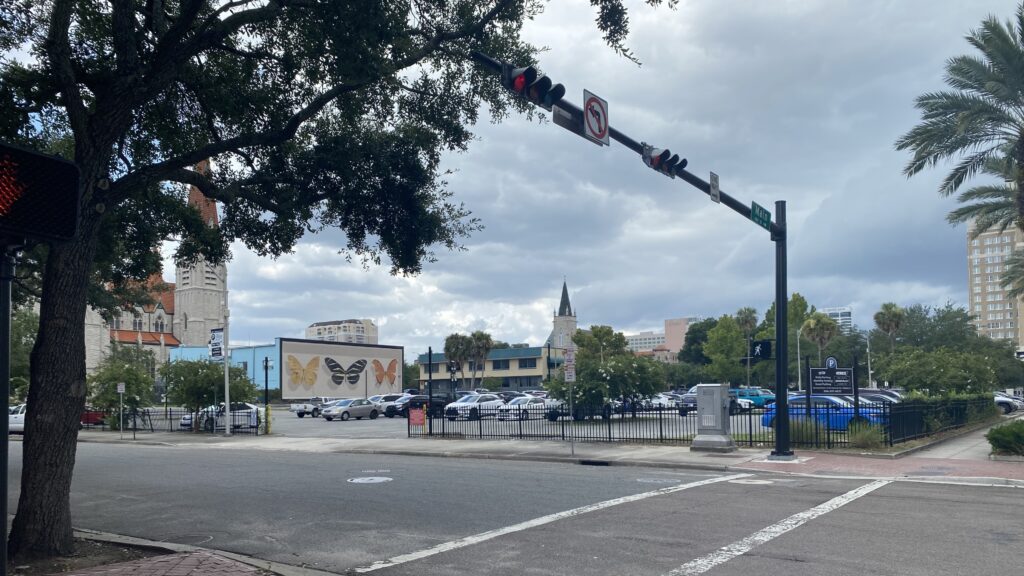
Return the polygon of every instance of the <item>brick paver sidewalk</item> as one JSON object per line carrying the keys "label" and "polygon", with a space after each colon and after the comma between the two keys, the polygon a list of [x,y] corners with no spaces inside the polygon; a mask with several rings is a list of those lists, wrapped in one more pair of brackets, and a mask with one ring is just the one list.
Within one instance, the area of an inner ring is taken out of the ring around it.
{"label": "brick paver sidewalk", "polygon": [[62,576],[87,575],[91,576],[106,575],[129,576],[255,576],[260,570],[246,564],[207,552],[198,552],[172,554],[152,557],[138,560],[101,566],[85,570],[63,573]]}

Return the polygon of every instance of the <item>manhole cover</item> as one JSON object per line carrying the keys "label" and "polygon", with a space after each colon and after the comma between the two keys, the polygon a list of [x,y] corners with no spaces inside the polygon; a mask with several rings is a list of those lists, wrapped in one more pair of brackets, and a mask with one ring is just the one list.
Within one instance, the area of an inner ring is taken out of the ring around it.
{"label": "manhole cover", "polygon": [[769,480],[749,479],[739,479],[728,481],[731,483],[753,485],[766,485],[771,484],[774,482]]}
{"label": "manhole cover", "polygon": [[354,478],[350,478],[347,480],[349,483],[366,484],[380,483],[384,483],[392,481],[392,478],[388,477],[358,477]]}

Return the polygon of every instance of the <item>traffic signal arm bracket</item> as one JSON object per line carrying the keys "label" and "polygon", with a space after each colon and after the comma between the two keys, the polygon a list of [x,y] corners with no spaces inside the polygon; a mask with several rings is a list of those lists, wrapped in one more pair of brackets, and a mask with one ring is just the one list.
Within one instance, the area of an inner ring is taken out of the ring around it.
{"label": "traffic signal arm bracket", "polygon": [[[609,126],[609,138],[619,143],[640,155],[646,164],[662,174],[673,178],[677,176],[710,197],[711,191],[710,184],[684,168],[687,164],[685,159],[679,160],[677,156],[668,170],[661,170],[651,165],[645,155],[645,147],[649,152],[652,147],[633,139],[613,127]],[[509,81],[509,70],[524,71],[526,79],[536,83],[536,77],[531,79],[528,69],[537,72],[532,68],[514,69],[509,65],[478,51],[473,51],[471,55],[473,59],[488,69],[501,75],[503,84]],[[751,207],[740,202],[723,191],[719,191],[720,202],[750,221],[751,219]],[[573,119],[583,118],[583,109],[564,99],[560,99],[553,104],[564,111]],[[785,228],[771,221],[769,229],[773,241],[785,239]],[[559,120],[557,111],[553,111],[555,123],[581,136],[581,132],[565,124],[565,119]],[[673,157],[670,153],[667,160]],[[550,110],[551,106],[545,107]]]}

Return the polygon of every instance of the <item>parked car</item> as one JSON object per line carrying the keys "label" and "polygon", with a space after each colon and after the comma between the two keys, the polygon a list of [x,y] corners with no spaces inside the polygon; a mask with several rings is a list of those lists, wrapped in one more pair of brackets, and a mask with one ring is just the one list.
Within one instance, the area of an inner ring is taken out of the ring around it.
{"label": "parked car", "polygon": [[739,388],[730,390],[730,394],[738,399],[749,399],[755,407],[764,407],[767,403],[774,402],[776,396],[772,393],[763,391],[759,388]]}
{"label": "parked car", "polygon": [[502,420],[514,419],[527,420],[533,418],[542,418],[545,414],[548,408],[548,404],[544,399],[525,395],[521,397],[515,398],[497,408],[497,419]]}
{"label": "parked car", "polygon": [[107,416],[105,412],[88,406],[86,406],[81,415],[80,420],[80,426],[92,426],[103,425]]}
{"label": "parked car", "polygon": [[[232,402],[230,418],[232,429],[247,427],[256,428],[259,424],[259,416],[260,408],[253,404],[240,402]],[[209,432],[225,429],[224,406],[223,403],[216,406],[208,406],[200,411],[197,420],[201,429]],[[193,429],[193,413],[187,413],[180,418],[179,425],[180,429]]]}
{"label": "parked car", "polygon": [[[859,418],[866,423],[881,425],[885,425],[885,415],[882,409],[863,406],[857,411],[852,403],[837,396],[825,395],[811,395],[811,412],[810,417],[816,420],[823,426],[833,430],[846,431],[859,411]],[[808,419],[807,404],[807,398],[803,396],[789,398],[788,403],[789,421],[804,420]],[[767,408],[762,416],[762,425],[766,427],[775,427],[776,411],[774,404]]]}
{"label": "parked car", "polygon": [[307,414],[315,418],[319,416],[321,411],[320,406],[336,400],[335,398],[319,397],[315,397],[305,401],[290,404],[289,411],[295,413],[297,417],[302,418]]}
{"label": "parked car", "polygon": [[650,399],[643,402],[643,406],[647,408],[668,408],[675,407],[678,402],[674,395],[671,395],[663,393],[653,395]]}
{"label": "parked car", "polygon": [[[678,404],[680,416],[686,416],[688,413],[697,411],[697,386],[693,386],[686,394],[682,395],[681,399]],[[730,389],[730,395],[731,399],[729,409],[729,414],[734,415],[744,411],[748,411],[752,409],[754,405],[753,401],[748,398],[737,398]]]}
{"label": "parked car", "polygon": [[444,408],[450,401],[449,397],[440,395],[431,397],[423,394],[411,395],[401,397],[385,408],[384,416],[391,418],[397,416],[408,417],[408,412],[410,408],[416,409],[424,407],[429,403],[431,407],[429,416],[438,417],[443,416]]}
{"label": "parked car", "polygon": [[445,406],[445,415],[450,421],[460,417],[475,420],[487,416],[496,416],[496,409],[504,404],[499,396],[492,394],[475,394],[477,395],[466,396]]}
{"label": "parked car", "polygon": [[549,396],[547,392],[543,390],[525,390],[524,393],[529,395],[542,398],[546,398]]}
{"label": "parked car", "polygon": [[25,420],[27,405],[23,404],[9,407],[9,433],[24,433]]}
{"label": "parked car", "polygon": [[516,398],[527,396],[524,392],[510,391],[503,391],[496,393],[503,401],[507,403]]}
{"label": "parked car", "polygon": [[1005,414],[1009,414],[1022,408],[1021,403],[1013,398],[1001,392],[996,392],[993,394],[995,403],[1002,411]]}
{"label": "parked car", "polygon": [[403,393],[404,394],[387,394],[371,396],[369,400],[375,404],[380,414],[386,414],[387,407],[392,405],[401,398],[408,395]]}
{"label": "parked car", "polygon": [[351,418],[361,419],[364,417],[371,419],[376,419],[379,413],[377,409],[377,405],[367,399],[355,398],[357,399],[343,399],[324,409],[323,414],[324,419],[328,421],[332,421],[337,418],[343,421],[347,421]]}

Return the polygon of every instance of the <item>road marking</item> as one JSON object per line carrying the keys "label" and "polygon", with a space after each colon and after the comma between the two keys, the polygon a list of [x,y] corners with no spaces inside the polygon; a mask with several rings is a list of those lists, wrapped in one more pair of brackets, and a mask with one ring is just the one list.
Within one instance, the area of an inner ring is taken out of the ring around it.
{"label": "road marking", "polygon": [[352,569],[357,573],[365,573],[421,559],[441,553],[473,545],[504,535],[544,525],[563,519],[572,517],[618,505],[707,485],[751,476],[751,474],[734,474],[687,483],[605,501],[537,518],[502,528],[443,543],[434,547],[376,562],[370,565]]}
{"label": "road marking", "polygon": [[703,557],[695,559],[670,572],[665,576],[688,576],[701,574],[731,559],[746,553],[752,549],[792,530],[815,518],[837,509],[891,482],[890,480],[878,480],[862,486],[815,507],[793,515],[776,524],[767,527],[743,539],[733,543]]}

